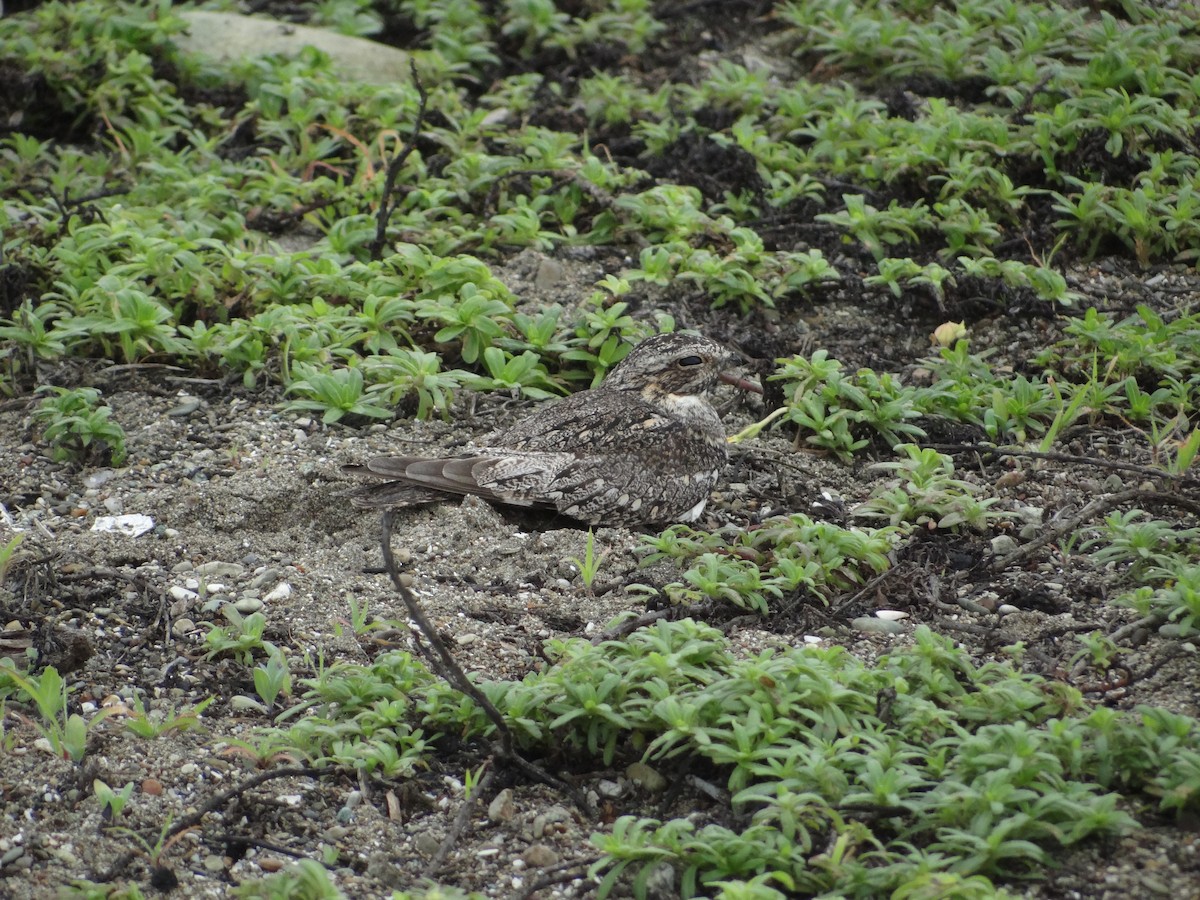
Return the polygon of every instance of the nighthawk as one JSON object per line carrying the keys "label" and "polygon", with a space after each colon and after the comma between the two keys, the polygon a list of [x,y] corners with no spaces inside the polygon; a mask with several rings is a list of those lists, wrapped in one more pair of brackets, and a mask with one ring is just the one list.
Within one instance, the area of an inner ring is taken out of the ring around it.
{"label": "nighthawk", "polygon": [[740,383],[722,370],[730,355],[720,344],[703,337],[673,332],[650,337],[631,350],[599,386],[537,409],[486,445],[449,457],[379,456],[361,465],[342,467],[346,473],[380,478],[382,483],[365,485],[350,494],[352,504],[363,508],[404,507],[473,494],[495,503],[557,510],[561,514],[595,525],[632,525],[697,521],[728,458],[723,424],[705,396],[718,380]]}

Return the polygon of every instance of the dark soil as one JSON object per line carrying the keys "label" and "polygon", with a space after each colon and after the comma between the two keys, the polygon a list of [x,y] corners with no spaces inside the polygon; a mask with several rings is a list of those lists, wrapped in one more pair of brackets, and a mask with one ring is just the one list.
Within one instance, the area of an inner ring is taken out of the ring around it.
{"label": "dark soil", "polygon": [[[115,716],[93,729],[85,762],[74,765],[32,747],[33,721],[9,704],[0,773],[0,894],[17,898],[50,898],[74,878],[124,881],[213,898],[294,858],[336,859],[333,877],[349,897],[380,897],[417,883],[461,807],[463,774],[486,759],[487,747],[448,743],[413,780],[354,780],[343,774],[275,779],[225,798],[221,793],[260,774],[237,742],[270,720],[233,699],[255,693],[248,667],[230,659],[205,659],[204,635],[221,618],[211,597],[263,609],[269,639],[312,663],[293,676],[311,675],[316,660],[365,662],[387,647],[410,643],[405,626],[356,638],[349,626],[351,597],[381,620],[405,621],[404,609],[379,567],[378,518],[350,509],[340,465],[398,449],[445,450],[504,424],[524,407],[505,398],[461,396],[451,423],[404,420],[357,430],[279,412],[279,397],[164,367],[113,367],[97,362],[42,373],[46,383],[100,385],[129,438],[129,460],[120,469],[55,465],[35,438],[29,397],[0,404],[0,545],[18,525],[26,535],[0,592],[0,653],[34,647],[73,684],[72,706],[88,715],[145,697],[148,710],[183,710],[213,696],[197,730],[139,739]],[[1126,710],[1145,703],[1200,717],[1200,675],[1194,645],[1141,629],[1124,637],[1129,651],[1107,672],[1071,664],[1078,633],[1115,631],[1137,615],[1106,602],[1122,589],[1116,572],[1099,568],[1065,535],[1022,565],[995,571],[993,537],[1007,534],[1021,543],[1100,496],[1136,486],[1146,478],[1109,463],[1154,464],[1145,440],[1117,421],[1073,429],[1060,449],[1075,460],[996,457],[965,448],[980,437],[961,425],[926,423],[962,475],[998,498],[1012,519],[988,536],[933,534],[906,544],[889,574],[870,590],[823,605],[793,597],[765,619],[706,610],[741,653],[797,644],[813,633],[871,658],[908,639],[854,632],[852,618],[890,608],[954,637],[982,661],[1021,641],[1028,670],[1080,687],[1091,702]],[[569,522],[509,514],[469,500],[407,512],[398,519],[395,546],[406,550],[418,597],[467,672],[516,680],[543,667],[548,638],[596,635],[618,612],[646,610],[627,584],[670,580],[671,572],[636,567],[636,532],[598,528],[596,546],[606,554],[596,589],[586,591],[569,559],[582,556],[586,532]],[[824,348],[850,371],[862,366],[916,378],[937,324],[964,319],[976,348],[995,347],[994,366],[1023,372],[1060,331],[1062,310],[962,280],[941,306],[918,292],[900,299],[863,289],[851,276],[813,299],[740,316],[684,289],[645,290],[630,297],[633,314],[648,320],[657,309],[742,351],[753,362]],[[440,881],[495,896],[516,895],[545,879],[541,897],[587,895],[590,886],[555,875],[580,875],[596,854],[587,837],[621,814],[683,815],[714,802],[689,786],[672,792],[667,807],[635,786],[625,769],[639,757],[631,751],[610,769],[583,767],[577,759],[548,762],[601,805],[601,821],[586,821],[563,794],[504,770],[435,875]],[[703,524],[751,524],[767,515],[797,511],[844,522],[881,477],[864,462],[851,465],[793,448],[793,434],[775,431],[737,449]],[[1147,827],[1117,841],[1065,852],[1043,882],[1006,886],[1026,897],[1200,896],[1200,833],[1195,819],[1165,820],[1139,806],[1131,810]],[[735,57],[770,30],[757,3],[692,4],[695,12],[672,42],[635,63],[646,80],[679,76],[705,51]],[[657,179],[694,184],[712,201],[728,191],[761,189],[752,162],[692,136],[653,161],[624,133],[594,135]],[[1100,307],[1129,309],[1141,302],[1168,316],[1200,300],[1200,281],[1183,269],[1144,270],[1119,259],[1072,270],[1071,283]],[[578,303],[622,258],[565,251],[551,258],[527,250],[493,266],[526,307]],[[772,246],[821,247],[832,260],[853,254],[798,206],[767,227]],[[150,845],[105,829],[92,780],[137,786],[124,822]],[[548,79],[567,85],[591,69],[632,65],[621,54],[597,52],[596,60],[540,60]],[[730,392],[720,395],[731,434],[768,412],[761,400]],[[151,516],[153,529],[137,537],[91,530],[100,515]],[[913,83],[903,92],[973,100],[980,84]],[[205,808],[213,813],[154,856],[154,844],[165,827]],[[0,305],[14,307],[28,283],[0,269]],[[1154,515],[1196,525],[1165,500]],[[562,128],[566,112],[556,107],[539,118]],[[6,87],[23,84],[21,73],[0,73]],[[887,190],[873,187],[875,206],[887,206]],[[515,71],[532,63],[512,58],[502,64]],[[933,246],[903,249],[932,259]]]}

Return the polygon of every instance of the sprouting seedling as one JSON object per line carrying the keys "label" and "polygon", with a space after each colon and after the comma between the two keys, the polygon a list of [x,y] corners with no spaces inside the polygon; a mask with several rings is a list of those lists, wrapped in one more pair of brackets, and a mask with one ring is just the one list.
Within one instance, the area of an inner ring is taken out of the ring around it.
{"label": "sprouting seedling", "polygon": [[134,786],[133,782],[128,782],[119,790],[115,791],[101,779],[97,778],[93,782],[94,793],[101,804],[105,818],[114,823],[118,821],[125,806],[131,798]]}
{"label": "sprouting seedling", "polygon": [[585,544],[584,556],[582,560],[573,557],[569,561],[573,563],[579,571],[581,579],[586,589],[591,593],[596,576],[602,563],[609,551],[603,550],[598,556],[595,552],[594,530],[589,529]]}

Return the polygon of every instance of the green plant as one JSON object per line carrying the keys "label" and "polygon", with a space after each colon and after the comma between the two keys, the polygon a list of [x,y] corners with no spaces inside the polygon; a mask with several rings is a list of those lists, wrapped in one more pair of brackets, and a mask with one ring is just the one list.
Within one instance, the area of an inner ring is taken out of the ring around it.
{"label": "green plant", "polygon": [[52,751],[57,756],[77,763],[86,756],[88,732],[111,713],[104,709],[86,721],[80,714],[68,712],[68,693],[67,686],[54,666],[47,666],[39,676],[23,674],[11,668],[3,674],[14,684],[35,704],[42,720],[33,724],[48,742]]}
{"label": "green plant", "polygon": [[291,676],[287,660],[282,651],[276,647],[269,652],[267,661],[256,666],[253,672],[255,690],[265,705],[264,711],[268,712],[273,708],[276,701],[281,695],[286,697],[291,695]]}
{"label": "green plant", "polygon": [[460,354],[463,361],[469,364],[475,363],[503,332],[503,322],[511,316],[511,309],[505,301],[469,283],[462,286],[456,295],[444,294],[421,302],[418,307],[418,316],[442,322],[443,326],[433,336],[438,343],[460,342]]}
{"label": "green plant", "polygon": [[[1168,458],[1166,462],[1166,470],[1173,475],[1182,475],[1190,468],[1200,450],[1200,428],[1196,428],[1182,441],[1178,443],[1174,455]],[[3,562],[2,555],[0,555],[0,576],[3,572]]]}
{"label": "green plant", "polygon": [[123,835],[131,839],[137,846],[137,851],[146,856],[152,869],[164,868],[163,859],[166,853],[188,833],[188,829],[178,830],[173,830],[173,817],[168,816],[159,829],[157,836],[152,844],[150,839],[139,833],[125,826],[114,826],[110,829],[110,833]]}
{"label": "green plant", "polygon": [[546,399],[560,395],[560,389],[545,371],[537,354],[532,351],[525,351],[519,356],[510,356],[498,347],[488,347],[483,352],[483,364],[489,376],[469,376],[464,379],[465,384],[474,389],[484,391],[504,390],[536,399]]}
{"label": "green plant", "polygon": [[104,782],[98,778],[93,780],[93,791],[97,799],[101,804],[104,818],[110,822],[116,823],[120,818],[124,808],[132,796],[134,785],[132,781],[127,783],[118,791],[114,791]]}
{"label": "green plant", "polygon": [[483,776],[487,764],[486,762],[473,771],[469,769],[464,773],[463,784],[464,800],[469,800],[473,797]]}
{"label": "green plant", "polygon": [[324,866],[315,860],[303,859],[277,873],[241,884],[232,891],[233,896],[247,900],[344,900],[345,895],[335,886]]}
{"label": "green plant", "polygon": [[1081,549],[1091,550],[1093,559],[1098,565],[1119,564],[1130,564],[1134,577],[1140,577],[1154,571],[1168,571],[1178,561],[1192,553],[1200,539],[1200,528],[1182,529],[1167,521],[1152,519],[1141,509],[1133,509],[1125,512],[1114,512],[1105,517],[1102,535],[1084,542]]}
{"label": "green plant", "polygon": [[126,729],[140,737],[150,739],[169,733],[185,731],[200,727],[200,717],[206,708],[213,702],[214,698],[209,697],[201,701],[191,708],[177,711],[172,707],[147,711],[140,695],[135,695],[132,701],[132,710],[127,711]]}
{"label": "green plant", "polygon": [[65,900],[144,900],[144,895],[136,884],[119,885],[98,883],[85,880],[76,880],[62,888],[60,895]]}
{"label": "green plant", "polygon": [[222,613],[229,622],[228,626],[211,624],[204,643],[209,647],[206,657],[210,659],[227,653],[245,665],[251,664],[255,651],[261,651],[271,656],[280,651],[275,644],[263,638],[266,626],[266,618],[262,613],[256,612],[245,615],[238,612],[232,604],[225,604],[222,608]]}
{"label": "green plant", "polygon": [[[693,602],[704,598],[725,600],[739,607],[768,613],[771,598],[807,596],[824,603],[830,592],[861,584],[866,576],[884,571],[890,564],[888,557],[897,530],[891,527],[874,530],[846,529],[798,514],[767,519],[754,529],[738,531],[732,534],[699,532],[686,525],[674,525],[658,535],[643,538],[643,566],[665,559],[673,560],[683,571],[683,581],[666,585],[662,590],[672,599]],[[653,589],[637,586],[641,591],[654,593]]]}
{"label": "green plant", "polygon": [[817,349],[810,359],[796,357],[779,361],[780,369],[771,379],[785,381],[785,395],[789,398],[786,417],[798,425],[797,445],[803,435],[806,443],[833,452],[844,461],[850,461],[854,452],[867,446],[870,440],[861,436],[864,426],[875,432],[889,447],[924,435],[924,431],[911,421],[920,415],[916,392],[903,386],[889,374],[878,375],[870,369],[863,369],[851,377],[843,376],[839,362],[828,357],[827,351]]}
{"label": "green plant", "polygon": [[843,212],[819,214],[814,218],[818,221],[843,228],[851,234],[878,260],[884,257],[886,248],[905,243],[914,243],[919,239],[918,230],[924,230],[930,223],[929,211],[922,200],[910,207],[903,206],[897,201],[892,201],[886,210],[880,210],[866,203],[865,198],[859,194],[845,194],[841,197],[845,208]]}
{"label": "green plant", "polygon": [[16,552],[24,538],[24,534],[19,532],[0,547],[0,585],[3,585],[13,561]]}
{"label": "green plant", "polygon": [[1108,671],[1121,654],[1123,650],[1106,634],[1097,630],[1085,635],[1077,635],[1077,641],[1082,647],[1072,655],[1069,663],[1073,666],[1084,661],[1089,665],[1102,672]]}
{"label": "green plant", "polygon": [[425,419],[435,412],[448,419],[454,392],[468,376],[460,370],[442,370],[442,359],[435,353],[405,348],[390,348],[384,353],[365,358],[361,368],[379,388],[381,401],[398,409],[410,408],[415,397],[417,418]]}
{"label": "green plant", "polygon": [[1159,586],[1143,585],[1116,599],[1117,604],[1133,608],[1143,617],[1153,616],[1169,624],[1163,626],[1167,633],[1184,638],[1190,637],[1200,633],[1200,567],[1181,560],[1171,566],[1169,571],[1156,573],[1167,578]]}
{"label": "green plant", "polygon": [[391,418],[394,412],[374,402],[381,392],[378,386],[374,385],[364,389],[363,372],[357,368],[340,368],[329,371],[322,371],[314,366],[298,363],[294,371],[301,376],[287,385],[287,392],[301,394],[302,398],[288,401],[284,408],[291,411],[321,411],[323,424],[331,424],[337,422],[347,415],[359,416],[378,419]]}
{"label": "green plant", "polygon": [[595,579],[604,560],[608,553],[606,549],[598,555],[595,553],[593,529],[589,528],[584,547],[584,555],[582,559],[570,557],[569,561],[574,564],[587,591],[591,594]]}
{"label": "green plant", "polygon": [[[5,320],[8,324],[0,326],[0,341],[11,342],[22,357],[22,361],[27,369],[34,370],[37,360],[50,360],[58,358],[66,353],[67,347],[63,334],[55,329],[48,329],[48,324],[63,313],[53,302],[40,303],[35,309],[31,300],[27,299],[14,312],[12,319]],[[18,357],[13,357],[14,363]]]}
{"label": "green plant", "polygon": [[[354,597],[349,597],[348,601],[350,616],[349,623],[352,633],[357,636],[363,636],[374,630],[384,627],[383,623],[376,621],[369,611],[369,603],[365,600],[361,601]],[[341,636],[345,620],[338,620],[335,624],[335,633]]]}
{"label": "green plant", "polygon": [[33,419],[42,425],[42,438],[50,444],[52,457],[59,462],[73,461],[81,464],[91,459],[110,461],[114,465],[120,465],[126,458],[125,433],[119,424],[111,420],[112,408],[99,405],[100,393],[92,388],[69,389],[56,387],[46,387],[38,390],[53,392],[40,402]]}
{"label": "green plant", "polygon": [[894,449],[903,456],[900,460],[877,463],[870,468],[877,470],[897,473],[896,477],[873,491],[870,499],[855,509],[855,516],[885,518],[894,526],[903,523],[934,528],[954,529],[964,525],[980,531],[999,513],[987,511],[998,498],[976,499],[979,487],[954,477],[954,467],[950,458],[931,449],[922,449],[912,444],[903,444]]}

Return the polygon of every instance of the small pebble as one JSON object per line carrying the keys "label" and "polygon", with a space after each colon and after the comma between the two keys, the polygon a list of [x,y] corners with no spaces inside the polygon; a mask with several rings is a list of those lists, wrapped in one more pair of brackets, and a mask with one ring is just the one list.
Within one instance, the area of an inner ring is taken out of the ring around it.
{"label": "small pebble", "polygon": [[292,590],[290,584],[286,582],[282,582],[269,592],[263,599],[264,602],[269,603],[281,601],[286,599],[291,596]]}
{"label": "small pebble", "polygon": [[260,571],[256,572],[255,576],[250,581],[249,587],[257,590],[265,587],[268,583],[277,581],[280,577],[280,571],[274,567],[265,567]]}
{"label": "small pebble", "polygon": [[1011,604],[1001,604],[995,611],[1002,616],[1020,612],[1020,608]]}
{"label": "small pebble", "polygon": [[535,286],[541,290],[549,290],[554,288],[566,278],[566,270],[563,264],[552,258],[546,257],[539,261],[534,279]]}
{"label": "small pebble", "polygon": [[850,624],[853,628],[867,633],[884,634],[901,634],[905,632],[904,626],[897,622],[889,621],[871,616],[865,616],[853,619]]}
{"label": "small pebble", "polygon": [[184,417],[188,416],[200,408],[202,402],[199,398],[188,396],[184,396],[178,405],[167,411],[167,416],[172,417]]}
{"label": "small pebble", "polygon": [[424,831],[417,835],[414,841],[418,853],[424,857],[432,857],[439,850],[441,842],[439,838],[427,831]]}
{"label": "small pebble", "polygon": [[984,597],[978,600],[975,600],[964,597],[956,599],[957,604],[966,611],[978,614],[987,614],[995,611],[997,601],[988,597]]}
{"label": "small pebble", "polygon": [[83,482],[86,487],[94,489],[104,485],[118,474],[117,470],[110,469],[100,469],[92,472],[83,477]]}
{"label": "small pebble", "polygon": [[636,762],[627,767],[625,774],[630,781],[649,793],[659,793],[667,787],[667,780],[653,768],[641,762]]}
{"label": "small pebble", "polygon": [[549,827],[570,821],[571,817],[570,812],[560,805],[554,805],[544,812],[537,815],[534,819],[531,830],[535,840],[540,839],[549,831],[559,831]]}
{"label": "small pebble", "polygon": [[189,618],[184,617],[179,619],[174,622],[171,628],[172,634],[176,637],[183,637],[193,632],[196,628],[195,622]]}
{"label": "small pebble", "polygon": [[263,608],[264,604],[263,600],[255,597],[243,597],[235,602],[234,606],[237,611],[245,616],[259,611]]}
{"label": "small pebble", "polygon": [[536,843],[527,848],[521,856],[522,861],[531,868],[545,868],[557,864],[560,856],[550,847],[541,843]]}
{"label": "small pebble", "polygon": [[624,792],[622,785],[618,782],[607,779],[601,779],[596,787],[597,792],[602,798],[609,799],[616,799],[622,796]]}
{"label": "small pebble", "polygon": [[500,824],[511,821],[515,815],[515,805],[513,801],[513,793],[511,789],[505,788],[499,792],[488,806],[487,815],[490,821]]}
{"label": "small pebble", "polygon": [[216,561],[212,561],[196,566],[194,570],[198,574],[207,578],[218,577],[237,578],[243,574],[244,568],[241,564]]}
{"label": "small pebble", "polygon": [[990,543],[993,554],[1001,557],[1009,555],[1017,549],[1017,543],[1012,536],[1005,534],[1001,534],[991,539]]}

